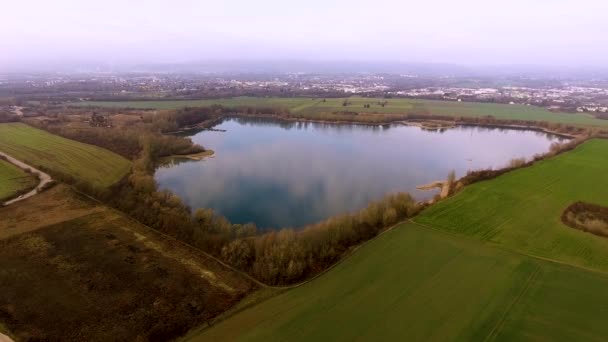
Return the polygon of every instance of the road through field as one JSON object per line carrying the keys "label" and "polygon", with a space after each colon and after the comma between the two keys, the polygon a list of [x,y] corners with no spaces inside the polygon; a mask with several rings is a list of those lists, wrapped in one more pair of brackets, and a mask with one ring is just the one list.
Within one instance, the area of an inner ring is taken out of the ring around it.
{"label": "road through field", "polygon": [[17,166],[22,169],[30,172],[37,175],[40,181],[40,183],[32,190],[26,193],[4,203],[3,205],[6,206],[22,200],[26,199],[35,195],[49,183],[52,181],[52,178],[47,174],[35,168],[16,159],[5,153],[0,152],[0,156],[1,156],[7,159],[7,161]]}
{"label": "road through field", "polygon": [[14,341],[7,336],[1,333],[0,334],[0,342],[12,342]]}

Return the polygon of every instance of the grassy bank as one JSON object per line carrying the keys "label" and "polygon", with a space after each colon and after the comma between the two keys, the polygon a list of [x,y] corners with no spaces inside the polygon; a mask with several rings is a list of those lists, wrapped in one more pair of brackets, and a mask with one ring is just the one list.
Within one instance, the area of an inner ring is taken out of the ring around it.
{"label": "grassy bank", "polygon": [[309,283],[263,302],[205,330],[185,337],[186,341],[229,340],[239,339],[255,341],[282,340],[298,341],[321,340],[349,341],[354,339],[369,340],[482,340],[486,338],[498,340],[518,340],[531,338],[563,341],[600,339],[608,333],[608,327],[603,322],[602,314],[607,308],[608,294],[601,289],[608,285],[608,277],[531,258],[412,224],[404,224],[367,245],[327,274]]}
{"label": "grassy bank", "polygon": [[0,204],[5,200],[15,196],[15,195],[32,188],[38,184],[38,181],[36,177],[25,172],[12,164],[0,159]]}
{"label": "grassy bank", "polygon": [[[344,98],[325,99],[297,98],[274,98],[239,97],[227,99],[192,100],[158,101],[100,101],[80,102],[75,104],[84,106],[88,105],[119,108],[176,109],[186,107],[202,107],[217,104],[229,107],[237,107],[241,106],[265,108],[272,107],[289,109],[292,114],[312,119],[320,119],[325,114],[344,111],[356,113],[401,114],[407,113],[426,114],[459,117],[482,117],[490,115],[497,119],[508,120],[527,120],[588,126],[608,127],[608,120],[601,120],[587,114],[554,113],[542,108],[534,106],[465,102],[441,101],[397,98],[391,99],[352,97],[348,98],[348,106],[343,106]],[[369,104],[369,109],[363,106]]]}
{"label": "grassy bank", "polygon": [[608,240],[568,228],[560,220],[562,213],[572,202],[581,201],[602,205],[608,205],[608,179],[606,175],[608,171],[608,140],[591,140],[572,151],[540,162],[532,167],[516,170],[490,181],[480,182],[467,187],[455,196],[430,207],[414,220],[426,225],[493,243],[525,253],[608,272]]}
{"label": "grassy bank", "polygon": [[83,180],[95,186],[106,187],[120,180],[129,170],[131,163],[126,159],[105,149],[63,138],[21,123],[0,124],[0,150],[30,165],[67,175],[79,180]]}

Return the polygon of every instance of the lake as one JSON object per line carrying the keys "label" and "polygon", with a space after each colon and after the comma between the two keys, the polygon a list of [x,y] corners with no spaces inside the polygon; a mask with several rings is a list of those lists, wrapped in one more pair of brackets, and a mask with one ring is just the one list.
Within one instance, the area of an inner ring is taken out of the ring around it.
{"label": "lake", "polygon": [[559,137],[538,131],[461,126],[439,132],[398,124],[383,126],[277,121],[266,119],[231,118],[214,127],[225,131],[201,131],[191,137],[193,141],[215,151],[215,157],[199,161],[174,162],[158,168],[155,177],[161,188],[173,191],[193,208],[212,208],[234,223],[254,222],[260,228],[298,227],[319,221],[338,214],[357,210],[388,193],[407,191],[419,200],[432,198],[437,192],[420,191],[415,187],[437,180],[444,180],[452,169],[459,178],[469,170],[504,167],[513,158],[528,157],[548,151],[551,143],[564,141]]}

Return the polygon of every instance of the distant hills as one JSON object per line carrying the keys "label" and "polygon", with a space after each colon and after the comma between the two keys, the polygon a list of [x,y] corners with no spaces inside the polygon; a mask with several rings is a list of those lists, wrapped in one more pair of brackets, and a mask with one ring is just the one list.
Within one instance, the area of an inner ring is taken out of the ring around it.
{"label": "distant hills", "polygon": [[214,59],[185,62],[167,62],[132,64],[122,63],[122,64],[99,62],[65,63],[49,63],[42,65],[23,65],[17,68],[6,69],[0,68],[0,72],[10,73],[45,72],[83,73],[92,72],[132,72],[155,73],[194,73],[267,74],[301,73],[336,74],[371,73],[402,74],[426,77],[510,77],[517,76],[539,78],[608,78],[608,67],[570,66],[563,67],[534,65],[463,65],[444,63],[417,63],[393,61],[333,60],[261,59]]}

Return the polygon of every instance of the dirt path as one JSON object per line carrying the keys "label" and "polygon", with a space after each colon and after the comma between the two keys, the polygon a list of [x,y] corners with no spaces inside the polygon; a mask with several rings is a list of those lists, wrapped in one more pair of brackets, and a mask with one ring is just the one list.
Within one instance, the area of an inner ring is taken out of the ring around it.
{"label": "dirt path", "polygon": [[0,342],[13,342],[13,340],[7,336],[1,333],[0,334]]}
{"label": "dirt path", "polygon": [[26,199],[35,195],[45,186],[52,181],[52,178],[47,174],[14,158],[7,154],[0,151],[0,155],[6,158],[8,162],[9,162],[24,170],[28,170],[32,173],[38,176],[40,182],[36,188],[32,190],[25,194],[18,196],[18,197],[8,201],[3,204],[5,206],[10,205],[16,202]]}

